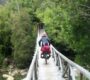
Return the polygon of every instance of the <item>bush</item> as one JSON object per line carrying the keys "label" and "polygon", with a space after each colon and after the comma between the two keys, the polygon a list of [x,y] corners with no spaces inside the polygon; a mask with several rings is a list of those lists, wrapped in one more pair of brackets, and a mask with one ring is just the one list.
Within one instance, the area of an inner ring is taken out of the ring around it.
{"label": "bush", "polygon": [[22,10],[19,16],[14,15],[16,14],[12,15],[13,22],[11,23],[13,23],[12,26],[13,24],[12,29],[12,35],[11,39],[13,46],[13,57],[17,66],[17,67],[24,68],[30,65],[30,61],[32,60],[32,54],[34,53],[35,41],[35,36],[36,38],[35,33],[35,29],[32,23],[32,18],[33,16],[28,12],[26,8],[22,9]]}

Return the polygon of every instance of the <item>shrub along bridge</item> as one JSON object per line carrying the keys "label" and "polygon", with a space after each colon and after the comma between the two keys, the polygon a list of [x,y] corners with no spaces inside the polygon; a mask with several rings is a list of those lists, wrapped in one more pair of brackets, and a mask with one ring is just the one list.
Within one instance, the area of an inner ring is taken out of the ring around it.
{"label": "shrub along bridge", "polygon": [[27,75],[23,80],[90,80],[90,72],[77,64],[72,61],[63,55],[63,54],[56,50],[54,46],[52,45],[50,45],[51,49],[51,57],[48,61],[48,65],[47,63],[46,65],[44,60],[40,58],[40,55],[41,51],[40,53],[40,48],[38,44],[39,39],[40,41],[40,37],[41,37],[43,32],[46,32],[42,29],[41,28],[38,32],[36,43],[35,53],[34,54],[31,65],[30,65]]}

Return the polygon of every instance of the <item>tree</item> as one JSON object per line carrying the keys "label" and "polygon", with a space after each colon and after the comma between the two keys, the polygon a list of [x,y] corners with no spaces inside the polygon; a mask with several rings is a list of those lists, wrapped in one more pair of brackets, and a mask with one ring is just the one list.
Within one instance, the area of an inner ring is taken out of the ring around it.
{"label": "tree", "polygon": [[71,49],[75,52],[77,53],[76,56],[76,57],[75,61],[80,64],[87,67],[88,68],[90,68],[86,66],[90,66],[89,62],[90,60],[88,57],[90,52],[89,47],[90,49],[90,36],[89,38],[90,34],[90,26],[89,28],[90,24],[90,17],[89,12],[90,12],[89,8],[90,4],[89,6],[90,1],[88,0],[80,0],[76,1],[70,0],[56,0],[58,1],[54,0],[52,1],[50,0],[44,0],[40,5],[39,3],[40,7],[38,7],[36,11],[37,17],[38,17],[43,21],[41,22],[45,23],[47,34],[48,32],[49,36],[52,40],[53,41],[59,45],[59,44],[63,43],[64,46],[65,44],[67,49]]}
{"label": "tree", "polygon": [[28,12],[27,8],[23,8],[20,12],[20,15],[12,14],[12,26],[13,24],[12,29],[12,40],[11,38],[13,46],[13,52],[14,50],[13,54],[14,60],[16,63],[18,67],[25,67],[29,66],[31,59],[32,61],[32,56],[34,52],[35,43],[35,39],[36,35],[35,37],[36,34],[34,34],[36,30],[35,27],[32,22],[33,15],[32,14]]}
{"label": "tree", "polygon": [[[31,9],[30,6],[27,6],[28,2],[27,1],[29,0],[25,1],[19,0],[18,3],[18,5],[14,0],[10,0],[10,2],[6,4],[0,6],[0,57],[1,61],[0,63],[2,64],[5,57],[10,57],[12,60],[11,61],[15,60],[13,61],[16,63],[17,67],[25,68],[26,67],[29,65],[31,60],[32,60],[32,56],[34,53],[35,44],[36,40],[36,32],[37,32],[36,30],[37,28],[35,24],[37,23],[33,22],[36,20],[33,18],[36,18],[34,14],[33,13],[32,7]],[[17,5],[19,6],[19,10],[18,11]]]}
{"label": "tree", "polygon": [[1,5],[0,8],[0,64],[2,64],[5,57],[11,56],[12,50],[11,46],[12,46],[10,39],[11,39],[11,34],[10,21],[9,17],[10,19],[10,13],[8,9],[7,11],[7,7]]}

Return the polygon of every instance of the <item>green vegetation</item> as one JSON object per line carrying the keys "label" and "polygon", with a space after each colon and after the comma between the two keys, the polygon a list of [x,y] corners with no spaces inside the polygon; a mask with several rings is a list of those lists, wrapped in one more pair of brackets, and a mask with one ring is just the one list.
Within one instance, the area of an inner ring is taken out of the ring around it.
{"label": "green vegetation", "polygon": [[4,64],[6,57],[7,59],[8,64],[11,63],[15,64],[15,66],[21,68],[25,68],[29,66],[31,59],[32,61],[32,56],[34,52],[36,36],[37,28],[37,23],[42,22],[44,23],[46,31],[48,34],[48,35],[51,40],[52,44],[56,46],[58,50],[59,50],[64,54],[73,60],[77,61],[76,62],[90,70],[90,28],[90,1],[88,0],[9,0],[9,3],[6,3],[2,5],[0,5],[0,65],[2,68],[3,62]]}
{"label": "green vegetation", "polygon": [[19,73],[18,75],[15,75],[15,80],[20,80],[24,78],[26,76],[22,77]]}
{"label": "green vegetation", "polygon": [[[33,13],[32,8],[30,8],[30,7],[26,5],[28,4],[29,6],[28,0],[24,3],[24,1],[19,0],[17,4],[14,0],[11,0],[10,3],[4,4],[5,5],[0,5],[0,65],[3,65],[4,62],[5,64],[5,59],[7,59],[6,61],[8,64],[12,63],[10,64],[15,64],[16,67],[23,68],[28,67],[30,64],[31,59],[32,61],[32,56],[34,52],[34,50],[36,39],[37,26],[35,25],[36,23],[34,20],[35,17]],[[20,4],[23,7],[19,7]]]}
{"label": "green vegetation", "polygon": [[[45,25],[46,30],[50,38],[58,48],[60,50],[63,52],[69,52],[70,50],[73,51],[73,52],[69,54],[73,56],[75,53],[75,61],[83,66],[84,66],[89,69],[90,69],[90,57],[89,59],[90,55],[90,1],[88,0],[74,0],[76,1],[70,0],[43,0],[42,3],[39,4],[38,8],[37,8],[35,13],[37,14],[38,18],[40,18],[43,22]],[[66,49],[62,49],[63,46]],[[64,53],[67,55],[68,55],[68,53]]]}

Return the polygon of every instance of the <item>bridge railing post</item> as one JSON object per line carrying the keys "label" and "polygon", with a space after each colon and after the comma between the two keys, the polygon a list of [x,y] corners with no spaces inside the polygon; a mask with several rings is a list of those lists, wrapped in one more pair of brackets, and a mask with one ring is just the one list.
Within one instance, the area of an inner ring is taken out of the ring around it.
{"label": "bridge railing post", "polygon": [[75,71],[73,70],[73,66],[69,65],[70,71],[70,75],[72,79],[72,80],[76,80],[75,77]]}
{"label": "bridge railing post", "polygon": [[80,80],[83,80],[83,75],[84,74],[80,73]]}
{"label": "bridge railing post", "polygon": [[35,66],[33,72],[32,76],[32,80],[36,80],[35,77],[35,70],[36,72],[35,68]]}
{"label": "bridge railing post", "polygon": [[56,66],[59,66],[59,56],[60,55],[56,54]]}
{"label": "bridge railing post", "polygon": [[60,68],[62,74],[63,72],[63,66],[61,57],[59,56]]}

